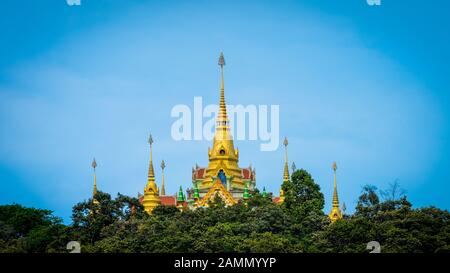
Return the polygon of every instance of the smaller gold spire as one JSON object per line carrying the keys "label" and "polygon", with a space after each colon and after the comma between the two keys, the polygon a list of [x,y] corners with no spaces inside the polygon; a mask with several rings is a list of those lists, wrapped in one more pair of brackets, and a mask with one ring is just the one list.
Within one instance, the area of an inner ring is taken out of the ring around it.
{"label": "smaller gold spire", "polygon": [[339,207],[339,202],[337,188],[336,176],[337,166],[336,162],[333,162],[332,168],[334,173],[334,185],[333,194],[332,209],[329,215],[330,220],[333,222],[339,219],[342,219],[343,216],[341,211]]}
{"label": "smaller gold spire", "polygon": [[162,179],[161,190],[160,194],[161,196],[165,196],[165,189],[164,174],[164,170],[166,166],[164,161],[163,159],[161,163],[162,175]]}
{"label": "smaller gold spire", "polygon": [[94,158],[91,165],[94,171],[94,176],[93,193],[93,201],[94,203],[98,203],[98,202],[95,198],[95,197],[97,193],[97,189],[96,174],[96,170],[97,164],[95,158]]}
{"label": "smaller gold spire", "polygon": [[285,198],[284,192],[281,186],[279,192],[280,195],[278,203],[280,203],[280,204],[284,202]]}
{"label": "smaller gold spire", "polygon": [[149,136],[148,142],[150,146],[150,158],[149,165],[148,178],[150,181],[150,178],[154,178],[154,171],[152,159],[152,149],[153,139],[151,133]]}
{"label": "smaller gold spire", "polygon": [[336,174],[337,166],[336,162],[333,162],[332,169],[333,167],[334,175],[334,182],[333,199],[333,208],[339,208],[339,203],[337,189]]}
{"label": "smaller gold spire", "polygon": [[288,140],[286,136],[283,142],[283,143],[285,147],[285,159],[284,168],[283,181],[289,181],[290,176],[289,175],[288,158],[288,150],[287,152]]}
{"label": "smaller gold spire", "polygon": [[155,180],[153,164],[152,157],[152,149],[153,139],[151,135],[150,134],[148,141],[148,142],[150,146],[150,155],[149,166],[147,184],[144,189],[144,193],[143,204],[145,211],[150,214],[153,209],[161,203],[159,196],[159,190],[156,184]]}

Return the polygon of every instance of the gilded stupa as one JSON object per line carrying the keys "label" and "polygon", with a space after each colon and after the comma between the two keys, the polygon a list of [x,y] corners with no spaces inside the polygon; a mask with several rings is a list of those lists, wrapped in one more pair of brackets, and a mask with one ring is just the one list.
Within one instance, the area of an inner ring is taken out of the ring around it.
{"label": "gilded stupa", "polygon": [[[225,61],[224,56],[221,52],[218,63],[221,77],[220,82],[219,107],[216,121],[215,134],[213,140],[212,147],[208,149],[208,158],[209,162],[207,167],[203,168],[196,165],[192,170],[192,179],[193,189],[199,194],[199,206],[207,205],[207,199],[214,197],[210,192],[219,192],[227,204],[233,204],[238,200],[244,198],[244,192],[253,191],[256,185],[256,176],[255,171],[252,167],[244,168],[239,167],[239,153],[238,149],[234,147],[233,139],[230,131],[230,127],[225,100],[224,71]],[[227,191],[224,194],[223,190]]]}
{"label": "gilded stupa", "polygon": [[[288,182],[290,179],[288,163],[288,150],[287,152],[288,140],[286,136],[282,144],[285,146],[285,157],[283,175],[283,183],[286,182]],[[280,195],[278,199],[276,199],[276,203],[280,203],[284,202],[284,192],[281,187],[280,190]],[[294,166],[296,165],[293,162]]]}
{"label": "gilded stupa", "polygon": [[91,165],[93,169],[94,177],[93,189],[93,193],[92,198],[93,204],[99,204],[98,200],[96,198],[97,192],[97,188],[96,171],[97,163],[94,157],[92,164]]}
{"label": "gilded stupa", "polygon": [[153,165],[152,152],[152,148],[153,140],[151,135],[150,134],[148,141],[148,142],[150,146],[150,156],[148,174],[147,183],[144,189],[144,195],[142,201],[142,203],[146,212],[149,213],[157,206],[161,204],[161,200],[160,199],[158,186],[156,185]]}
{"label": "gilded stupa", "polygon": [[341,211],[339,207],[339,202],[337,189],[336,174],[337,166],[335,161],[332,166],[334,174],[334,188],[333,192],[332,209],[329,214],[329,217],[332,222],[336,222],[335,221],[343,218],[342,212]]}
{"label": "gilded stupa", "polygon": [[[203,168],[196,165],[192,170],[192,179],[193,189],[197,191],[200,199],[207,198],[212,198],[208,191],[222,192],[224,188],[228,193],[221,193],[221,196],[226,199],[226,203],[232,204],[238,200],[244,198],[244,192],[253,191],[256,185],[256,175],[255,171],[252,167],[244,168],[239,167],[239,153],[238,149],[234,147],[233,138],[230,131],[230,126],[227,114],[227,108],[225,102],[225,85],[224,74],[225,58],[221,52],[218,64],[220,68],[219,108],[216,120],[216,126],[213,140],[212,147],[208,149],[208,167]],[[200,205],[205,205],[207,201],[201,200]]]}

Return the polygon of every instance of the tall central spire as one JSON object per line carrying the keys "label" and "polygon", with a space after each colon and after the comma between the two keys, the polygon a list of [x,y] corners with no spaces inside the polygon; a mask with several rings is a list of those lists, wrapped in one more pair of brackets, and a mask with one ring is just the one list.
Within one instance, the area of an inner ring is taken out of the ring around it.
{"label": "tall central spire", "polygon": [[228,128],[228,121],[227,116],[225,99],[224,90],[224,70],[223,70],[225,63],[225,61],[223,53],[221,52],[218,63],[221,69],[221,78],[220,91],[220,95],[219,112],[217,120],[217,125],[216,129],[224,129]]}
{"label": "tall central spire", "polygon": [[239,190],[239,195],[244,188],[244,183],[242,179],[243,175],[242,169],[238,165],[239,152],[237,148],[235,149],[231,130],[227,115],[224,86],[224,71],[225,61],[223,53],[220,53],[218,63],[221,75],[220,84],[220,95],[219,108],[216,117],[216,123],[212,149],[208,149],[208,155],[209,163],[202,183],[198,187],[201,194],[205,192],[212,187],[216,179],[221,178],[222,183],[226,183],[228,188]]}

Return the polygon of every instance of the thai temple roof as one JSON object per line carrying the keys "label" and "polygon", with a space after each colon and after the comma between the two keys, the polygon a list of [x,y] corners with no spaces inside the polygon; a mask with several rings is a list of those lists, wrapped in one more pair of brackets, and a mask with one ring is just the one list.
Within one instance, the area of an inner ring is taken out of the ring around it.
{"label": "thai temple roof", "polygon": [[[196,169],[194,169],[194,178],[197,179],[204,179],[205,177],[205,173],[206,167],[199,167]],[[249,168],[242,168],[242,173],[243,179],[248,179],[253,180],[254,178],[253,173],[251,167],[247,167]]]}

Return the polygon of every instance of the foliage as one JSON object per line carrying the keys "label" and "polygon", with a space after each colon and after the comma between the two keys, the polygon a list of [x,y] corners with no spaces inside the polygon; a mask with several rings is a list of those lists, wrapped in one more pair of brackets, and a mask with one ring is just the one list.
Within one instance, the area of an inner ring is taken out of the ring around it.
{"label": "foliage", "polygon": [[61,219],[53,216],[52,211],[32,208],[26,208],[17,204],[0,206],[0,252],[34,252],[55,251],[55,244],[62,235],[64,227],[61,223]]}
{"label": "foliage", "polygon": [[285,202],[281,205],[273,203],[270,195],[264,198],[256,189],[249,200],[227,207],[217,196],[208,208],[199,208],[182,212],[173,206],[159,206],[154,209],[152,215],[147,215],[137,198],[133,198],[119,194],[113,199],[109,194],[100,192],[92,199],[77,204],[73,207],[72,224],[67,226],[63,225],[60,219],[53,216],[51,211],[32,208],[26,208],[16,204],[0,206],[0,252],[67,252],[66,246],[69,241],[79,241],[83,252],[104,252],[108,253],[127,252],[201,252],[205,253],[220,252],[262,253],[267,252],[369,252],[366,248],[368,241],[378,241],[381,245],[381,252],[450,252],[450,215],[448,211],[432,207],[414,209],[404,193],[397,184],[391,184],[391,188],[386,191],[380,191],[381,199],[376,188],[369,185],[364,187],[353,214],[348,215],[332,224],[324,213],[324,198],[319,186],[306,170],[297,170],[291,175],[291,180],[283,183],[282,188],[285,194]]}

